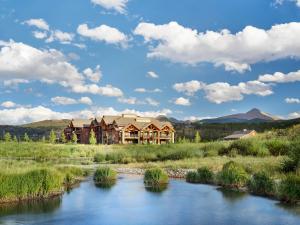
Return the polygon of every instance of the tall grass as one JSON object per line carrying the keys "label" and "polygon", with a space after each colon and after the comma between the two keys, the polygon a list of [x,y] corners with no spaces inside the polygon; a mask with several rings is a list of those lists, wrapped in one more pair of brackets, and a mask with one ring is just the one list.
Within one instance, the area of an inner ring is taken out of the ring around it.
{"label": "tall grass", "polygon": [[186,181],[192,183],[201,183],[208,184],[213,182],[214,176],[213,172],[208,168],[206,167],[202,167],[198,169],[196,170],[198,171],[191,171],[187,173],[186,177]]}
{"label": "tall grass", "polygon": [[112,169],[108,167],[101,167],[97,169],[94,174],[94,180],[96,184],[111,184],[115,183],[115,182],[117,178],[117,172]]}
{"label": "tall grass", "polygon": [[262,171],[261,172],[255,173],[250,180],[248,185],[250,192],[254,193],[254,194],[266,196],[274,195],[275,193],[275,183],[272,179],[266,172]]}
{"label": "tall grass", "polygon": [[63,191],[63,182],[64,176],[56,170],[48,169],[37,169],[29,172],[14,174],[8,174],[0,173],[0,201],[3,202],[13,201],[26,199],[43,198],[49,197],[51,195],[59,193]]}
{"label": "tall grass", "polygon": [[145,171],[144,180],[145,185],[148,186],[153,187],[157,186],[166,185],[168,184],[169,180],[167,173],[163,170],[159,168],[153,168]]}
{"label": "tall grass", "polygon": [[229,163],[224,164],[222,171],[218,174],[218,180],[219,184],[225,187],[235,188],[239,188],[244,187],[247,183],[249,179],[249,176],[243,167],[239,164],[233,161],[227,162]]}
{"label": "tall grass", "polygon": [[300,176],[298,175],[292,174],[288,174],[281,182],[279,188],[279,194],[282,200],[286,202],[296,203],[298,202],[299,204],[300,200]]}

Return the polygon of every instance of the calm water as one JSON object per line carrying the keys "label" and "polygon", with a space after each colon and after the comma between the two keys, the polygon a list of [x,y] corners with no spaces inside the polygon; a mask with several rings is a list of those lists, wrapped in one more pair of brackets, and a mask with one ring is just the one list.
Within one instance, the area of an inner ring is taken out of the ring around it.
{"label": "calm water", "polygon": [[214,224],[229,225],[241,224],[246,225],[300,225],[300,209],[283,207],[274,201],[263,198],[232,192],[225,192],[214,187],[205,185],[197,185],[189,184],[183,181],[176,180],[172,180],[169,185],[168,189],[160,193],[155,193],[145,190],[141,177],[129,176],[123,176],[120,177],[116,185],[109,189],[102,189],[95,186],[92,181],[85,182],[70,192],[65,194],[62,198],[49,200],[44,202],[30,203],[20,205],[0,206],[0,224],[26,224],[45,225],[49,224],[62,225],[72,224],[97,225],[101,224],[106,225],[153,225],[173,225],[177,224],[188,225],[210,225]]}

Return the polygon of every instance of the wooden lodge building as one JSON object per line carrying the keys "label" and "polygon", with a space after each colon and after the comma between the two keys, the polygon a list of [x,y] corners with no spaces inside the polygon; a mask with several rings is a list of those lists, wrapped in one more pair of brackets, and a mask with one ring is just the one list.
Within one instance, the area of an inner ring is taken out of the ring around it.
{"label": "wooden lodge building", "polygon": [[174,128],[170,122],[162,122],[154,118],[144,117],[140,117],[136,115],[130,114],[124,114],[120,116],[104,116],[100,118],[91,119],[89,120],[73,119],[68,126],[64,131],[67,140],[71,140],[74,132],[77,135],[78,143],[85,144],[89,144],[89,138],[91,130],[95,132],[97,143],[102,144],[157,144],[174,143],[174,136],[175,132]]}

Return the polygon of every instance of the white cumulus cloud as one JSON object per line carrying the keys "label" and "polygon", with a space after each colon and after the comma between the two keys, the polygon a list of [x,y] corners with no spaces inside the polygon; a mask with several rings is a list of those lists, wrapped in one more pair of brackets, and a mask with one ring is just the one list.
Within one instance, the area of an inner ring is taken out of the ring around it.
{"label": "white cumulus cloud", "polygon": [[141,88],[137,88],[133,90],[136,92],[141,93],[158,93],[162,92],[162,90],[158,88],[152,89]]}
{"label": "white cumulus cloud", "polygon": [[297,103],[295,104],[300,104],[300,99],[298,98],[287,98],[286,97],[285,102],[291,104]]}
{"label": "white cumulus cloud", "polygon": [[2,103],[1,106],[5,108],[14,108],[16,105],[17,104],[11,101],[6,101]]}
{"label": "white cumulus cloud", "polygon": [[12,41],[8,42],[0,41],[0,80],[6,82],[19,81],[33,81],[35,80],[51,84],[57,83],[66,88],[69,88],[72,92],[96,94],[114,97],[114,96],[118,97],[123,95],[122,91],[118,88],[111,85],[99,86],[95,84],[87,84],[85,80],[85,76],[79,72],[77,68],[69,62],[67,60],[63,53],[54,49],[45,50],[41,50],[25,44]]}
{"label": "white cumulus cloud", "polygon": [[214,31],[210,31],[200,32],[196,30],[182,26],[176,22],[171,22],[167,24],[159,25],[143,22],[138,25],[134,31],[134,35],[140,35],[144,37],[146,43],[150,43],[151,48],[147,56],[151,58],[159,58],[181,63],[194,65],[203,62],[208,62],[212,63],[216,66],[224,65],[226,70],[242,72],[246,70],[250,70],[252,64],[291,57],[300,58],[300,23],[296,22],[274,25],[268,30],[263,29],[251,26],[246,26],[243,30],[233,34],[229,30],[224,29],[218,32]]}
{"label": "white cumulus cloud", "polygon": [[224,82],[219,82],[208,84],[198,81],[193,80],[185,83],[178,83],[172,86],[178,92],[182,92],[189,96],[193,95],[197,92],[201,90],[205,91],[205,98],[211,102],[218,104],[231,101],[239,101],[243,99],[245,95],[250,95],[267,96],[273,94],[272,90],[271,85],[266,84],[256,80],[255,81],[241,82],[236,85],[232,85],[228,83]]}
{"label": "white cumulus cloud", "polygon": [[38,19],[30,19],[23,22],[25,24],[30,25],[28,26],[33,26],[39,28],[39,29],[49,31],[49,26],[48,24],[44,19],[40,18]]}
{"label": "white cumulus cloud", "polygon": [[267,74],[259,76],[259,78],[258,80],[262,82],[282,83],[284,83],[295,82],[300,81],[300,70],[299,70],[295,72],[292,72],[285,74],[281,72],[277,72],[273,74]]}
{"label": "white cumulus cloud", "polygon": [[61,43],[65,44],[69,44],[73,41],[74,37],[74,34],[66,32],[64,32],[60,30],[54,30],[53,32],[52,30],[50,35],[46,40],[47,43],[50,43],[54,41],[59,41]]}
{"label": "white cumulus cloud", "polygon": [[28,108],[22,107],[11,109],[6,109],[0,110],[0,124],[13,125],[17,125],[29,123],[43,120],[60,119],[65,119],[80,118],[87,119],[95,117],[99,117],[105,115],[115,115],[128,114],[128,113],[132,114],[136,114],[140,116],[152,117],[156,117],[160,115],[168,115],[173,112],[169,109],[165,109],[154,111],[139,111],[131,109],[117,110],[112,107],[97,107],[90,109],[86,109],[81,111],[67,112],[58,112],[46,107],[42,106],[36,106],[38,107]]}
{"label": "white cumulus cloud", "polygon": [[102,25],[98,27],[93,28],[89,28],[87,24],[80,24],[77,29],[77,33],[84,37],[87,37],[93,40],[98,41],[102,41],[108,44],[112,44],[119,45],[122,47],[126,48],[129,40],[127,36],[123,33],[117,29],[106,25]]}
{"label": "white cumulus cloud", "polygon": [[156,73],[152,71],[150,71],[147,73],[147,77],[157,79],[155,78],[159,78],[159,75]]}
{"label": "white cumulus cloud", "polygon": [[66,97],[60,96],[55,97],[51,98],[51,101],[57,105],[72,105],[81,103],[82,104],[91,105],[93,104],[92,100],[88,97],[82,97],[79,99],[78,100],[73,98]]}
{"label": "white cumulus cloud", "polygon": [[122,14],[126,13],[126,5],[128,2],[128,0],[91,0],[91,2],[97,5],[99,5],[104,8],[110,10],[114,10]]}
{"label": "white cumulus cloud", "polygon": [[100,65],[97,65],[94,71],[90,68],[86,68],[83,72],[86,77],[91,81],[95,83],[98,83],[100,80],[102,76],[102,73],[100,69]]}
{"label": "white cumulus cloud", "polygon": [[177,105],[188,106],[190,106],[191,105],[190,100],[186,98],[182,97],[180,97],[178,98],[173,102]]}
{"label": "white cumulus cloud", "polygon": [[190,81],[185,83],[177,83],[173,85],[173,87],[176,91],[185,93],[186,95],[193,96],[195,93],[203,88],[205,84],[202,82],[195,80]]}

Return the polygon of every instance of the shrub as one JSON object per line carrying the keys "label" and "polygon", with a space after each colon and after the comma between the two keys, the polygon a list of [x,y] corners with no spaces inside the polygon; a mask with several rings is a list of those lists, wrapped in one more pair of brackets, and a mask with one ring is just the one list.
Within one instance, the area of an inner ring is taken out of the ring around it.
{"label": "shrub", "polygon": [[62,191],[63,177],[59,172],[55,170],[45,169],[37,169],[25,173],[9,174],[0,174],[0,201],[12,201],[17,200],[48,197],[49,195],[57,193]]}
{"label": "shrub", "polygon": [[288,158],[284,159],[284,160],[282,163],[282,171],[287,173],[288,172],[293,172],[300,168],[300,141],[296,141],[298,142],[294,142],[290,145],[290,149],[288,153]]}
{"label": "shrub", "polygon": [[127,163],[129,162],[124,160],[129,158],[127,157],[126,153],[122,152],[114,152],[112,153],[106,154],[105,160],[110,162],[111,163],[115,164],[122,163]]}
{"label": "shrub", "polygon": [[281,181],[279,188],[279,193],[282,200],[287,202],[291,202],[295,203],[300,201],[300,177],[299,175],[289,174]]}
{"label": "shrub", "polygon": [[94,180],[96,184],[106,184],[113,183],[115,182],[117,178],[117,172],[108,167],[99,167],[95,172],[94,176]]}
{"label": "shrub", "polygon": [[94,158],[94,162],[99,163],[105,161],[106,156],[104,154],[98,153],[96,154],[95,154]]}
{"label": "shrub", "polygon": [[56,142],[56,137],[57,139],[56,134],[53,129],[50,131],[49,138],[49,142],[53,144]]}
{"label": "shrub", "polygon": [[179,160],[183,159],[192,158],[194,156],[193,152],[186,150],[178,150],[174,152],[170,152],[170,153],[165,155],[161,157],[161,160],[165,161],[166,160]]}
{"label": "shrub", "polygon": [[234,148],[232,149],[228,152],[228,156],[233,158],[237,156],[238,154],[238,150]]}
{"label": "shrub", "polygon": [[243,167],[239,164],[232,161],[228,162],[229,163],[224,164],[222,171],[219,173],[218,177],[218,181],[222,186],[229,187],[239,188],[245,186],[245,185],[247,182],[249,177],[247,173]]}
{"label": "shrub", "polygon": [[164,185],[168,184],[168,176],[166,172],[159,168],[153,168],[145,171],[144,180],[145,185],[150,186],[157,186]]}
{"label": "shrub", "polygon": [[202,183],[211,183],[213,180],[213,176],[214,176],[213,172],[208,169],[210,168],[204,167],[200,168],[197,171],[199,179],[199,181]]}
{"label": "shrub", "polygon": [[212,170],[211,172],[207,167],[202,167],[195,171],[191,171],[187,173],[186,177],[186,181],[192,183],[203,183],[205,184],[212,183],[214,174],[213,174]]}
{"label": "shrub", "polygon": [[267,173],[263,172],[258,172],[253,175],[249,182],[249,184],[248,186],[250,191],[255,194],[262,195],[271,195],[273,194],[275,189],[274,190],[275,185],[273,180],[269,177]]}
{"label": "shrub", "polygon": [[186,175],[186,181],[190,183],[199,183],[199,177],[197,172],[195,171],[189,171]]}
{"label": "shrub", "polygon": [[266,145],[271,155],[275,156],[286,155],[288,152],[289,146],[289,142],[278,139],[274,139],[272,140],[267,142]]}
{"label": "shrub", "polygon": [[232,149],[236,149],[240,155],[251,155],[256,156],[258,154],[258,150],[254,144],[254,142],[253,141],[244,139],[245,140],[238,140],[233,142],[229,147],[229,152]]}
{"label": "shrub", "polygon": [[96,145],[97,143],[96,135],[95,134],[94,130],[91,130],[89,137],[89,143],[92,145]]}
{"label": "shrub", "polygon": [[229,147],[226,147],[224,146],[218,150],[218,154],[221,155],[228,155],[230,151]]}

